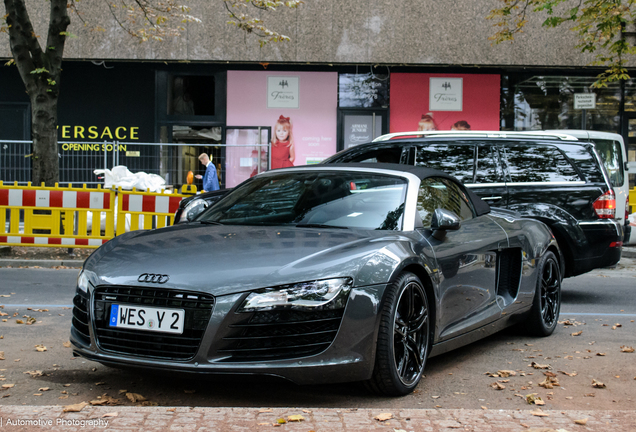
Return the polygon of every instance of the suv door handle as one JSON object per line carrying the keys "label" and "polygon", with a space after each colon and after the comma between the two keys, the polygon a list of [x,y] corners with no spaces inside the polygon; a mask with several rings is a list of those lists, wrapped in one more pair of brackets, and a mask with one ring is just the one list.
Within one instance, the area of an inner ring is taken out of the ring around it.
{"label": "suv door handle", "polygon": [[502,199],[502,196],[493,196],[489,197],[483,197],[482,200],[498,200]]}

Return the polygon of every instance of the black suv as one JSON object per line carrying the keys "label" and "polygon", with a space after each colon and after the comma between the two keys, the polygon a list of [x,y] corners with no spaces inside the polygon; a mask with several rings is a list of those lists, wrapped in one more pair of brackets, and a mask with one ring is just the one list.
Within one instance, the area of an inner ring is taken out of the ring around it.
{"label": "black suv", "polygon": [[429,167],[449,173],[457,178],[490,205],[514,210],[525,216],[541,220],[551,228],[560,246],[565,263],[565,277],[575,276],[597,268],[615,265],[621,258],[623,228],[614,218],[616,206],[615,197],[605,170],[592,144],[583,142],[565,134],[546,134],[527,132],[437,132],[424,134],[411,132],[385,135],[372,142],[347,149],[327,159],[322,163],[365,162],[390,162]]}
{"label": "black suv", "polygon": [[[566,277],[576,276],[594,269],[614,265],[621,259],[623,228],[615,219],[616,200],[605,169],[592,144],[580,141],[567,134],[524,132],[415,132],[384,135],[369,143],[356,146],[340,152],[321,163],[387,162],[423,166],[440,170],[453,175],[490,205],[517,211],[525,216],[541,220],[551,228],[560,246],[563,256]],[[222,190],[184,198],[175,216],[175,223],[193,218],[206,207],[221,198],[229,190]]]}

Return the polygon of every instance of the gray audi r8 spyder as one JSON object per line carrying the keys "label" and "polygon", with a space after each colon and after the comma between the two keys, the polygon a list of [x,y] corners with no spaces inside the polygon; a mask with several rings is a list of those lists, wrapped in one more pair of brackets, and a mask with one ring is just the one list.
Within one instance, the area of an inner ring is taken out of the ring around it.
{"label": "gray audi r8 spyder", "polygon": [[371,390],[392,396],[410,393],[420,381],[427,358],[478,340],[518,321],[536,336],[549,336],[557,325],[561,296],[561,258],[554,236],[543,223],[491,208],[451,176],[435,170],[391,164],[338,164],[288,168],[270,171],[245,181],[191,222],[161,229],[124,233],[99,248],[86,261],[78,278],[70,337],[74,354],[111,366],[200,373],[263,374],[279,376],[298,383],[365,381]]}

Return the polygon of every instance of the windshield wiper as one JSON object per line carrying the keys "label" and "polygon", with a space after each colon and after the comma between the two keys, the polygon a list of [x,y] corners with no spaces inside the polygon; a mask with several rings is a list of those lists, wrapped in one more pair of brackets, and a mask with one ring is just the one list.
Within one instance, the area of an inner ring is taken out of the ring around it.
{"label": "windshield wiper", "polygon": [[225,225],[219,222],[206,220],[196,220],[191,222],[197,222],[202,224],[217,225]]}
{"label": "windshield wiper", "polygon": [[348,227],[344,226],[336,226],[324,224],[308,223],[304,224],[297,224],[296,227],[305,228],[328,228],[345,229],[349,229]]}

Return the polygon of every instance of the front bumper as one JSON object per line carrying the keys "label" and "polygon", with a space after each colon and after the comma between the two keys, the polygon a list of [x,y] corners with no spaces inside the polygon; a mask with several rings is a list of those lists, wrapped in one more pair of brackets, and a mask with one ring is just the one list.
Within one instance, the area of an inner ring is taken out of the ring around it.
{"label": "front bumper", "polygon": [[[352,289],[331,343],[319,347],[319,352],[286,356],[277,351],[277,355],[271,359],[257,355],[259,348],[240,354],[241,350],[232,350],[233,338],[244,321],[246,314],[235,311],[247,294],[243,293],[217,297],[199,345],[192,357],[186,359],[153,357],[139,353],[121,352],[112,347],[106,348],[100,327],[99,315],[103,313],[103,306],[97,299],[95,290],[91,286],[88,293],[79,291],[74,301],[74,316],[70,339],[74,354],[109,366],[139,368],[179,372],[213,374],[254,374],[279,376],[300,384],[359,381],[370,379],[373,370],[378,326],[380,300],[386,285],[377,285]],[[316,326],[308,331],[313,337],[320,333],[320,319],[302,325]],[[284,325],[295,326],[296,321]],[[82,312],[82,307],[86,308],[86,314]]]}

